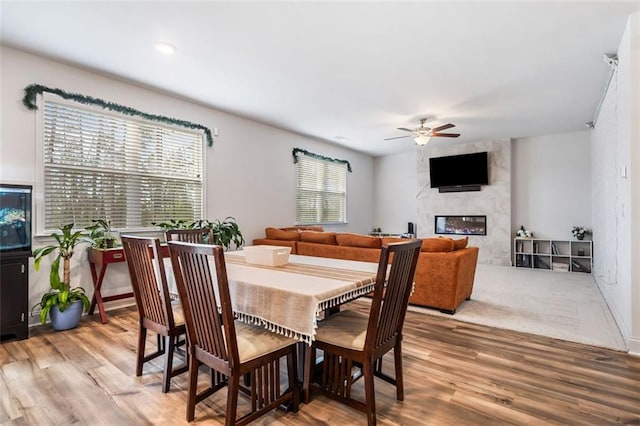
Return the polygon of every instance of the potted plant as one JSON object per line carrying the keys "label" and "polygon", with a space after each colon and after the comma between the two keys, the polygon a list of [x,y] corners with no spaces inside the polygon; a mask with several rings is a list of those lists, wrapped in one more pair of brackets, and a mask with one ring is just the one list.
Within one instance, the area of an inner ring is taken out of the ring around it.
{"label": "potted plant", "polygon": [[585,236],[590,234],[590,231],[585,228],[581,226],[573,226],[572,229],[572,233],[573,237],[579,240],[583,240]]}
{"label": "potted plant", "polygon": [[179,229],[187,229],[194,228],[196,223],[202,222],[202,220],[189,223],[182,219],[177,220],[175,219],[171,219],[167,222],[162,222],[158,223],[154,222],[151,222],[152,225],[160,227],[163,231]]}
{"label": "potted plant", "polygon": [[[66,330],[77,326],[83,311],[88,309],[90,303],[83,287],[70,288],[70,260],[74,253],[75,247],[82,242],[84,236],[81,231],[73,231],[74,223],[61,226],[59,233],[55,232],[50,235],[56,240],[56,244],[46,246],[33,250],[34,266],[38,272],[42,258],[55,251],[56,257],[52,263],[49,277],[50,289],[42,297],[41,301],[32,308],[40,307],[40,319],[42,324],[46,323],[48,315],[55,330]],[[59,272],[61,259],[63,264],[63,277],[61,281]]]}
{"label": "potted plant", "polygon": [[516,236],[518,237],[525,238],[532,238],[533,234],[522,225],[521,225],[520,229],[516,232]]}
{"label": "potted plant", "polygon": [[110,221],[101,219],[92,219],[93,224],[85,228],[89,233],[89,237],[84,237],[84,241],[91,243],[94,248],[103,249],[112,248],[116,246],[116,239],[112,232]]}
{"label": "potted plant", "polygon": [[206,226],[202,226],[213,230],[214,239],[213,244],[220,245],[226,250],[230,249],[232,242],[235,248],[237,248],[241,246],[245,242],[235,218],[231,217],[227,217],[223,220],[216,220],[212,222],[206,221]]}
{"label": "potted plant", "polygon": [[158,226],[165,231],[175,229],[187,229],[204,228],[213,229],[214,241],[209,243],[223,246],[227,251],[233,243],[235,248],[240,247],[245,241],[234,217],[227,217],[223,220],[210,221],[206,219],[197,220],[190,223],[182,219],[178,220],[172,219],[168,222],[152,223],[154,225]]}

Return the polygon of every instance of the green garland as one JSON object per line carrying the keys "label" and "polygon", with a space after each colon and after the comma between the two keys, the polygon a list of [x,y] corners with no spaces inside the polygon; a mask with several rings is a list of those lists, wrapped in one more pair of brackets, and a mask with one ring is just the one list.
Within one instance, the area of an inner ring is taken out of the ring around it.
{"label": "green garland", "polygon": [[89,96],[85,96],[80,94],[69,93],[57,88],[51,88],[37,84],[32,84],[25,88],[25,94],[22,102],[29,110],[37,110],[36,99],[37,95],[46,92],[55,94],[65,99],[72,100],[87,105],[96,105],[109,110],[132,116],[138,116],[148,120],[170,124],[192,129],[200,129],[205,133],[208,145],[213,146],[213,139],[211,130],[203,125],[186,121],[163,116],[145,113],[132,108]]}
{"label": "green garland", "polygon": [[313,158],[338,163],[346,164],[349,172],[353,172],[349,161],[345,160],[337,159],[328,157],[310,152],[303,149],[298,148],[294,148],[292,153],[294,160],[295,165],[298,161],[298,154],[302,154]]}

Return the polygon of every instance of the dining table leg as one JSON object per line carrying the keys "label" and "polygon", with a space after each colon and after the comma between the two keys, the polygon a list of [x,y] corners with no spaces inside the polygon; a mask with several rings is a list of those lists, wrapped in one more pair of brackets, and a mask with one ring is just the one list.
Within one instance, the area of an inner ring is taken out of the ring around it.
{"label": "dining table leg", "polygon": [[[297,374],[299,383],[302,383],[304,379],[304,371],[306,367],[306,355],[308,350],[310,350],[309,345],[303,342],[299,342],[296,346],[296,356],[298,360],[298,370]],[[323,320],[327,318],[340,312],[340,305],[339,305],[328,308],[323,311]],[[316,358],[316,364],[319,362]]]}
{"label": "dining table leg", "polygon": [[298,361],[297,364],[297,379],[300,384],[303,382],[304,377],[304,373],[306,365],[306,353],[309,349],[309,345],[304,342],[298,342],[296,346],[296,356]]}

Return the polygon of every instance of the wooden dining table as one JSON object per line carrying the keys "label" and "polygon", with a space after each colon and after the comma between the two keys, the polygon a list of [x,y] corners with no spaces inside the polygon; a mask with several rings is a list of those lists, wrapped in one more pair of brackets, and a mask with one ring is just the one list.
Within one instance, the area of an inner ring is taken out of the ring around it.
{"label": "wooden dining table", "polygon": [[[263,326],[272,331],[311,344],[315,336],[318,321],[322,313],[373,291],[378,265],[375,263],[296,255],[290,255],[288,263],[282,266],[267,266],[247,263],[244,253],[240,250],[224,253],[233,310],[239,320],[251,324]],[[170,292],[177,292],[173,273],[169,259],[164,259]],[[210,265],[211,271],[215,271],[214,265]]]}

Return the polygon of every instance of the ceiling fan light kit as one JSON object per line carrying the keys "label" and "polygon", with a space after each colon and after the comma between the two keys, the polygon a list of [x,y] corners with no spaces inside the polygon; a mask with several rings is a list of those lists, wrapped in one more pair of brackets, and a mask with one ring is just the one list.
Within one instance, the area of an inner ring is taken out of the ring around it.
{"label": "ceiling fan light kit", "polygon": [[415,129],[402,128],[398,128],[398,130],[409,132],[411,133],[411,135],[387,138],[385,140],[397,139],[411,137],[417,145],[422,146],[426,145],[430,141],[432,137],[448,137],[455,138],[460,136],[460,134],[450,133],[439,133],[440,131],[455,127],[455,125],[450,123],[434,128],[425,127],[426,118],[421,118],[419,127]]}
{"label": "ceiling fan light kit", "polygon": [[426,135],[427,134],[420,134],[418,135],[413,137],[414,142],[418,145],[423,146],[427,144],[430,141],[431,137]]}

